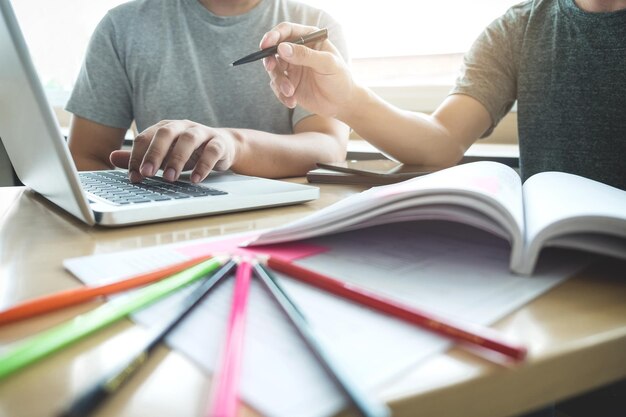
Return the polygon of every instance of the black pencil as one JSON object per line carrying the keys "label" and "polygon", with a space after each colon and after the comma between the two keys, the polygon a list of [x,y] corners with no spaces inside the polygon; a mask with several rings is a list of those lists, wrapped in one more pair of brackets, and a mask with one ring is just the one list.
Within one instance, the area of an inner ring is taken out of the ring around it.
{"label": "black pencil", "polygon": [[230,260],[186,297],[182,302],[181,307],[175,316],[170,318],[154,329],[147,338],[146,342],[125,359],[111,372],[87,389],[63,412],[58,415],[61,417],[85,417],[91,413],[109,397],[117,391],[140,367],[164,338],[190,313],[219,282],[231,272],[236,265],[236,261]]}
{"label": "black pencil", "polygon": [[295,328],[303,340],[334,381],[349,399],[361,415],[368,417],[384,417],[390,415],[390,410],[383,404],[375,400],[370,400],[365,394],[360,391],[350,379],[331,358],[324,348],[304,315],[294,302],[290,298],[278,283],[271,273],[258,262],[254,266],[255,273],[268,290]]}
{"label": "black pencil", "polygon": [[[232,63],[231,66],[235,66],[256,61],[269,56],[275,55],[277,52],[278,45],[276,45],[250,54]],[[327,29],[322,29],[303,36],[296,40],[290,41],[290,43],[302,45],[306,44],[325,40],[328,36],[328,32]]]}

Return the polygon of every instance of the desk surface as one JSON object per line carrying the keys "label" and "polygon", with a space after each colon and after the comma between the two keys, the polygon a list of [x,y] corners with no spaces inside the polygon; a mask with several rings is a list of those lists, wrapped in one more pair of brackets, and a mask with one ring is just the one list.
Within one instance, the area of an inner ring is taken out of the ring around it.
{"label": "desk surface", "polygon": [[[530,355],[528,362],[514,370],[498,366],[457,348],[435,357],[384,387],[379,395],[391,404],[395,416],[474,416],[491,417],[513,415],[626,377],[626,263],[604,258],[588,269],[497,323],[494,327],[528,344]],[[118,229],[87,228],[23,187],[0,188],[0,308],[40,295],[79,286],[79,282],[62,268],[62,260],[71,257],[122,250],[270,227],[299,218],[362,189],[357,186],[321,185],[321,199],[307,204]],[[0,416],[50,416],[77,394],[86,383],[106,369],[109,360],[145,331],[129,321],[123,321],[0,382]],[[184,357],[162,346],[141,371],[96,415],[126,417],[204,416],[209,378]],[[97,303],[89,304],[0,328],[0,345],[5,345],[93,308]],[[244,407],[241,415],[253,416],[258,414]]]}

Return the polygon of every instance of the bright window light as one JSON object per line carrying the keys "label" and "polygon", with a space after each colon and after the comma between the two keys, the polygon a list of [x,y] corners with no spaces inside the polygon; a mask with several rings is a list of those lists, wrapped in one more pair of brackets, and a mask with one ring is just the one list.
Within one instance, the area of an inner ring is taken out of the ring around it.
{"label": "bright window light", "polygon": [[127,1],[123,0],[56,0],[49,2],[44,2],[40,0],[13,0],[12,4],[29,48],[33,60],[47,92],[52,102],[56,105],[64,105],[68,97],[80,69],[87,46],[92,33],[98,23],[108,10]]}
{"label": "bright window light", "polygon": [[[326,11],[342,24],[348,42],[352,60],[353,72],[356,78],[369,85],[391,87],[414,85],[440,85],[449,88],[458,74],[463,55],[486,26],[521,0],[445,0],[439,1],[425,0],[345,1],[329,0],[305,0],[310,4]],[[435,101],[439,100],[439,93]]]}
{"label": "bright window light", "polygon": [[439,1],[425,0],[343,1],[331,0],[306,0],[303,1],[326,11],[342,24],[349,42],[352,57],[356,59],[364,58],[410,56],[461,53],[465,52],[480,33],[489,23],[502,14],[512,5],[521,0],[443,0]]}
{"label": "bright window light", "polygon": [[[325,10],[341,23],[344,28],[353,60],[353,69],[357,77],[372,85],[425,84],[451,84],[460,63],[463,52],[467,50],[483,28],[517,1],[505,0],[444,0],[440,1],[412,0],[361,1],[353,0],[304,0],[304,2]],[[41,0],[14,0],[13,4],[37,68],[47,91],[54,104],[63,105],[67,99],[79,70],[92,31],[108,9],[125,2],[125,0],[55,0],[44,4]]]}

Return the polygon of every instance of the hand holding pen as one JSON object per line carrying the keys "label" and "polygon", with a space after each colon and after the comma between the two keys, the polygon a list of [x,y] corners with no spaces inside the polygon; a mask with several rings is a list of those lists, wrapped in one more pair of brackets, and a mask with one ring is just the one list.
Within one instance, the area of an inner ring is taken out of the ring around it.
{"label": "hand holding pen", "polygon": [[[275,55],[277,52],[278,44],[270,47],[264,48],[259,51],[250,54],[232,63],[231,66],[236,66],[252,62]],[[300,35],[297,39],[289,41],[292,43],[298,45],[304,45],[313,44],[317,42],[322,42],[328,38],[328,29],[321,29],[304,35]]]}
{"label": "hand holding pen", "polygon": [[264,63],[271,80],[270,84],[276,96],[286,107],[293,108],[298,104],[314,113],[324,116],[341,118],[341,113],[353,97],[356,90],[356,86],[346,63],[330,40],[326,40],[316,45],[319,49],[313,49],[307,46],[289,42],[290,39],[298,39],[318,30],[314,27],[285,23],[281,23],[265,34],[260,44],[261,48],[276,47],[276,53],[264,58]]}

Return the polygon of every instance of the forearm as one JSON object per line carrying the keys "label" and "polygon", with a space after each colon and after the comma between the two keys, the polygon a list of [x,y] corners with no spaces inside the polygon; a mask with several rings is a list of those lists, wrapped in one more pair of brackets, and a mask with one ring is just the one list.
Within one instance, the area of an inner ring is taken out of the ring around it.
{"label": "forearm", "polygon": [[113,169],[113,164],[109,161],[109,156],[112,151],[120,148],[123,141],[126,129],[117,128],[105,126],[78,116],[73,116],[68,141],[68,146],[71,154],[76,166],[79,171]]}
{"label": "forearm", "polygon": [[78,171],[89,171],[104,170],[113,169],[113,166],[107,158],[105,159],[99,155],[94,155],[87,152],[81,152],[77,150],[70,147],[70,151],[75,164]]}
{"label": "forearm", "polygon": [[462,157],[466,149],[462,141],[452,135],[435,117],[421,113],[406,111],[393,106],[376,95],[370,90],[364,87],[358,87],[349,103],[336,117],[351,126],[357,134],[368,141],[388,155],[404,163],[438,167],[446,167],[456,164]]}
{"label": "forearm", "polygon": [[[355,82],[348,67],[341,59],[330,41],[325,41],[318,50],[282,42],[278,47],[278,56],[290,66],[288,73],[275,57],[268,58],[264,64],[270,76],[272,89],[280,101],[288,107],[301,106],[319,114],[338,119],[349,125],[362,137],[387,154],[405,163],[424,165],[435,168],[441,168],[456,164],[462,157],[466,149],[492,125],[491,115],[477,99],[459,94],[448,96],[435,112],[431,115],[410,112],[399,109],[386,102],[369,90]],[[282,22],[265,36],[263,42],[264,47],[310,32],[315,29]]]}
{"label": "forearm", "polygon": [[238,145],[237,156],[232,167],[234,171],[241,174],[275,178],[305,175],[308,170],[315,168],[317,162],[328,162],[344,160],[346,155],[347,133],[345,138],[340,138],[332,134],[312,131],[282,135],[247,129],[230,129],[237,139]]}

